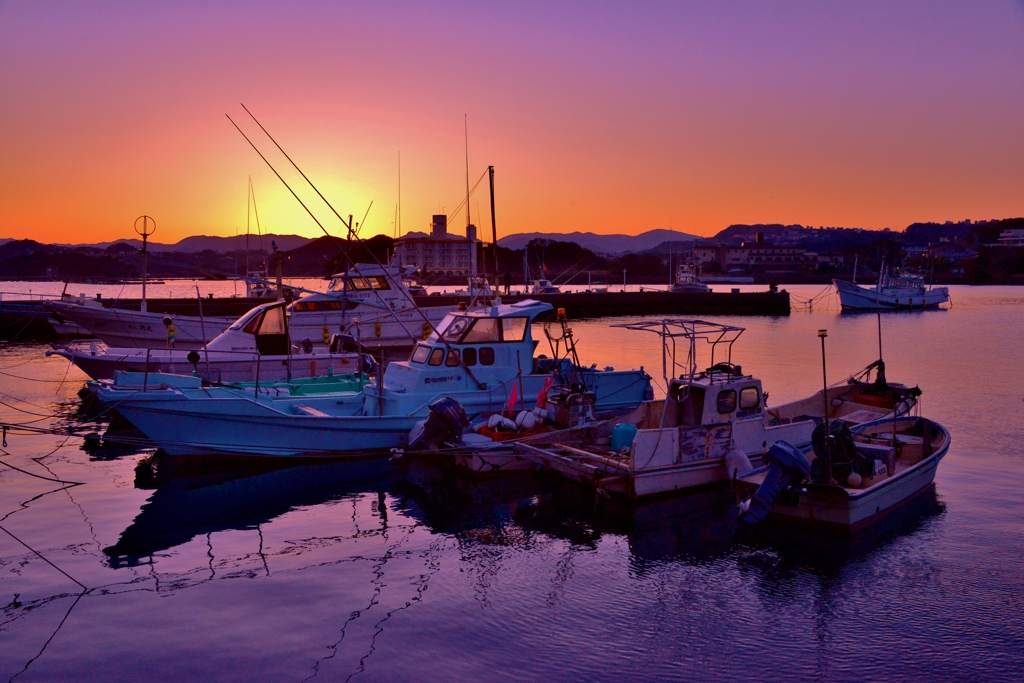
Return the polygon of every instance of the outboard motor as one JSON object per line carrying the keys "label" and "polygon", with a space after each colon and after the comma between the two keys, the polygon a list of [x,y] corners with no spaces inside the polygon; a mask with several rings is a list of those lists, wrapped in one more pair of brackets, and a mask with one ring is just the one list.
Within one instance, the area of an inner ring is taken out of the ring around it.
{"label": "outboard motor", "polygon": [[380,370],[379,365],[375,358],[370,354],[366,354],[362,354],[362,367],[364,374],[376,374]]}
{"label": "outboard motor", "polygon": [[873,471],[873,460],[857,451],[849,426],[844,422],[837,420],[829,424],[829,438],[826,444],[825,423],[819,423],[812,432],[812,445],[816,458],[811,467],[810,477],[813,484],[830,484],[830,476],[837,481],[846,482],[852,471],[863,477],[870,476]]}
{"label": "outboard motor", "polygon": [[784,490],[799,485],[810,471],[810,463],[798,448],[784,441],[780,441],[771,446],[764,457],[768,470],[763,482],[749,502],[749,508],[741,518],[745,522],[751,524],[763,521],[768,514],[772,506]]}
{"label": "outboard motor", "polygon": [[331,337],[330,344],[330,353],[355,353],[358,349],[358,344],[352,335],[337,333]]}
{"label": "outboard motor", "polygon": [[433,402],[429,407],[429,414],[420,433],[416,434],[418,430],[414,429],[410,439],[409,450],[417,450],[436,449],[447,443],[456,443],[461,442],[464,428],[468,426],[469,422],[464,407],[457,401],[449,397],[443,397]]}

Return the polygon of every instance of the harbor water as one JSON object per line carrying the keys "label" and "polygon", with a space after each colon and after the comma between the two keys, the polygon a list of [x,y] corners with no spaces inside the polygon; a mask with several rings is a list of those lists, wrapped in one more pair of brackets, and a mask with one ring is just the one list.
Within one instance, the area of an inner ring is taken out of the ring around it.
{"label": "harbor water", "polygon": [[[951,287],[951,309],[882,314],[882,351],[890,381],[921,385],[923,414],[947,426],[954,440],[930,491],[874,529],[848,540],[811,532],[771,528],[738,534],[734,501],[727,488],[632,505],[596,499],[591,491],[544,475],[524,474],[476,480],[426,465],[399,467],[382,460],[351,462],[166,461],[134,438],[85,439],[79,434],[117,429],[105,415],[89,423],[78,411],[83,375],[33,342],[0,345],[0,419],[40,430],[7,432],[0,459],[0,680],[39,681],[245,681],[821,680],[1019,680],[1024,656],[1024,349],[1016,336],[1024,326],[1024,290],[1010,287]],[[746,327],[731,359],[762,380],[771,407],[812,393],[822,384],[820,329],[827,329],[827,379],[837,381],[879,358],[878,316],[841,313],[820,286],[791,286],[795,301],[815,300],[814,307],[783,317],[715,318]],[[573,322],[583,363],[647,370],[664,393],[659,337],[608,326],[625,318]],[[539,329],[539,353],[550,353]]]}

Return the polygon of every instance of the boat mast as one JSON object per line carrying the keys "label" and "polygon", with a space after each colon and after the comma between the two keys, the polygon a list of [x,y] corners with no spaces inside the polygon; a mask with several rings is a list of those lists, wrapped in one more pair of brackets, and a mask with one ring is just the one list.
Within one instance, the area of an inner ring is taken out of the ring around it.
{"label": "boat mast", "polygon": [[494,179],[494,165],[488,167],[490,190],[490,202],[493,246],[494,254],[494,269],[495,283],[498,284],[498,275],[499,271],[498,260],[498,250],[496,229],[495,214]]}
{"label": "boat mast", "polygon": [[471,280],[470,285],[470,289],[472,289],[472,279],[476,278],[475,242],[471,237],[471,217],[469,175],[468,142],[468,115],[464,114],[465,165],[466,171],[466,190],[467,236],[470,276]]}
{"label": "boat mast", "polygon": [[251,189],[252,191],[251,174],[248,179],[247,194],[247,228],[245,244],[246,249],[245,260],[245,277],[248,277],[250,268],[249,257],[249,251],[250,219],[251,209],[250,205],[251,201]]}

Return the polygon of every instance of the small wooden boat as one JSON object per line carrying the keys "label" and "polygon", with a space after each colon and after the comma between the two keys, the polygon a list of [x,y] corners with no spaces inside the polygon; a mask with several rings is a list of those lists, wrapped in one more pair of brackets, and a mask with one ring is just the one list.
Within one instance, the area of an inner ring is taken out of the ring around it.
{"label": "small wooden boat", "polygon": [[764,466],[737,478],[734,485],[742,501],[743,520],[754,524],[763,516],[770,520],[783,521],[854,532],[871,525],[925,491],[933,482],[938,464],[948,451],[951,440],[949,432],[941,425],[927,418],[907,416],[895,419],[887,418],[856,426],[850,430],[854,447],[860,456],[865,456],[872,464],[870,476],[830,472],[828,466],[816,468],[825,473],[825,481],[819,483],[805,482],[815,460],[823,459],[814,450],[803,448],[797,451],[806,458],[803,463],[782,452],[766,454]]}

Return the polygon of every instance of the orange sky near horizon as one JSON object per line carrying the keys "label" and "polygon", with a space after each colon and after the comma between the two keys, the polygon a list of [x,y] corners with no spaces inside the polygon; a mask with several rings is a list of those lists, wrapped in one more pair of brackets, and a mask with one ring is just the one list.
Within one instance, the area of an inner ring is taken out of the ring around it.
{"label": "orange sky near horizon", "polygon": [[[402,230],[426,230],[432,213],[454,209],[466,192],[463,114],[468,115],[471,181],[494,164],[499,236],[522,232],[636,233],[666,227],[707,236],[733,223],[772,222],[901,229],[911,222],[1024,216],[1024,2],[989,3],[606,4],[600,3],[460,5],[296,3],[150,4],[55,4],[0,2],[0,237],[79,243],[131,238],[134,218],[146,213],[158,220],[156,242],[171,243],[193,234],[228,235],[245,230],[247,177],[252,176],[264,231],[318,236],[321,231],[223,115],[229,113],[335,235],[342,227],[239,106],[244,101],[341,213],[361,217],[373,201],[363,234],[393,234],[401,151]],[[486,179],[471,201],[474,221],[490,237]],[[454,230],[465,224],[465,213],[449,218]]]}

